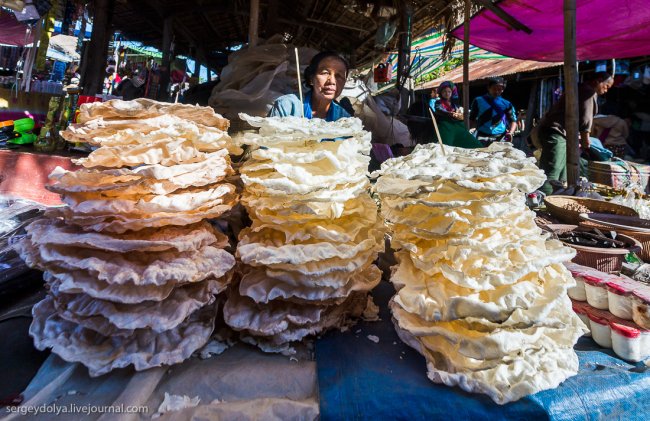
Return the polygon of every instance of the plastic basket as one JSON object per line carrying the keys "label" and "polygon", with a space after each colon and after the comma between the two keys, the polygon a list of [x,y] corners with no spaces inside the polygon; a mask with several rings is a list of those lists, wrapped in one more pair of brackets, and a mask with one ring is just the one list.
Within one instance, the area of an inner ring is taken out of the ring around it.
{"label": "plastic basket", "polygon": [[[606,273],[620,272],[626,255],[632,252],[638,253],[641,249],[641,243],[634,238],[621,234],[617,232],[617,239],[625,242],[630,246],[626,248],[600,248],[562,243],[576,250],[576,255],[571,261],[577,264],[587,266]],[[560,234],[574,230],[579,227],[576,225],[553,224],[547,225],[548,229],[557,234]]]}
{"label": "plastic basket", "polygon": [[[581,214],[580,217],[582,220],[580,226],[591,228],[596,228],[609,231],[613,230],[620,234],[636,239],[641,245],[642,249],[638,256],[645,262],[650,262],[650,221],[634,217],[630,217],[610,215],[605,215],[593,213],[591,214]],[[623,226],[627,228],[620,228]]]}

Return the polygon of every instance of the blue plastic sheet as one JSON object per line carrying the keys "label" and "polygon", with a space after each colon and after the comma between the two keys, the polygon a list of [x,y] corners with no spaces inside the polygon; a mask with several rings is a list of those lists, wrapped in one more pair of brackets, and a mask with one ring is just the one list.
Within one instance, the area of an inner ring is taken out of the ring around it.
{"label": "blue plastic sheet", "polygon": [[[460,389],[432,383],[426,376],[425,360],[421,355],[401,342],[394,330],[387,307],[388,298],[395,292],[389,283],[383,282],[372,292],[380,309],[381,322],[364,322],[344,333],[332,331],[316,342],[316,355],[322,420],[431,420],[447,418],[456,420],[473,419],[508,420],[643,420],[650,419],[650,371],[642,364],[630,364],[616,357],[611,351],[600,348],[590,338],[581,338],[576,347],[580,362],[580,372],[553,390],[547,390],[506,405],[498,405],[485,395],[467,393]],[[368,335],[379,336],[379,344],[369,340]]]}

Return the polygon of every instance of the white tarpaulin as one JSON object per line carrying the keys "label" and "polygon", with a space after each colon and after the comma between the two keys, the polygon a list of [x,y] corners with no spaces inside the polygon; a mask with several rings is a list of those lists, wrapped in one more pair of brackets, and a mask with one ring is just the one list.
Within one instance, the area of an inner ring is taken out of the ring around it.
{"label": "white tarpaulin", "polygon": [[[218,356],[206,359],[193,358],[175,366],[156,368],[140,372],[123,368],[97,378],[90,378],[87,369],[81,365],[68,363],[53,355],[48,358],[23,394],[25,399],[18,410],[60,411],[61,419],[108,420],[130,421],[155,419],[162,420],[204,420],[208,419],[231,420],[316,420],[319,415],[316,363],[305,359],[299,360],[276,354],[267,354],[246,345],[236,345]],[[57,413],[40,413],[31,419],[51,421]],[[6,419],[18,419],[21,413],[9,414]],[[127,409],[138,413],[116,413]],[[158,413],[161,408],[167,412]]]}

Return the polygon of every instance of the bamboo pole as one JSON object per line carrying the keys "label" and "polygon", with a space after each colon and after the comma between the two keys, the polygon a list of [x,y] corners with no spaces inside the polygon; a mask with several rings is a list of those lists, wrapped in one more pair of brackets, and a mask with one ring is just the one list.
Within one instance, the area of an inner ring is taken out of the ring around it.
{"label": "bamboo pole", "polygon": [[434,127],[438,140],[438,142],[441,148],[443,155],[447,155],[446,154],[445,148],[440,135],[436,119],[434,114],[431,109],[432,108],[428,108],[430,114],[433,122]]}
{"label": "bamboo pole", "polygon": [[569,185],[576,185],[579,180],[579,134],[578,85],[578,73],[576,47],[576,0],[564,0],[564,68],[565,90],[565,127],[567,135],[566,150],[567,148],[567,180]]}
{"label": "bamboo pole", "polygon": [[299,97],[301,105],[300,109],[301,113],[301,117],[305,118],[304,111],[304,104],[303,99],[300,69],[299,58],[298,49],[296,46],[294,50],[295,52],[296,69],[298,82]]}
{"label": "bamboo pole", "polygon": [[471,7],[471,0],[465,0],[464,23],[464,37],[463,41],[464,45],[463,52],[463,98],[464,118],[464,122],[467,129],[470,129],[469,114],[470,103],[469,88],[469,47]]}

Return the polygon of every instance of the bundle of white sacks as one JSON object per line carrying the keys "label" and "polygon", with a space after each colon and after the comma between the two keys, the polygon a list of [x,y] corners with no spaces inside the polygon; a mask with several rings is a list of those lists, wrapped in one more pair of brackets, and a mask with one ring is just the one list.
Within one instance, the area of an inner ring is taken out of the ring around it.
{"label": "bundle of white sacks", "polygon": [[562,263],[571,259],[575,252],[555,240],[549,240],[535,224],[534,213],[526,209],[524,193],[533,191],[544,183],[545,177],[532,160],[508,144],[496,143],[485,149],[441,148],[434,144],[419,146],[408,156],[387,161],[375,175],[379,177],[374,188],[381,198],[381,212],[390,230],[398,264],[393,269],[391,280],[398,290],[390,304],[397,331],[402,339],[425,356],[430,380],[451,386],[457,385],[467,391],[486,393],[496,402],[502,404],[545,389],[554,388],[567,378],[577,373],[578,360],[572,346],[587,329],[573,312],[566,291],[576,283]]}
{"label": "bundle of white sacks", "polygon": [[242,333],[242,337],[268,351],[291,352],[291,343],[329,328],[342,325],[349,319],[360,315],[366,307],[368,292],[381,280],[381,272],[373,263],[384,244],[384,229],[375,203],[369,193],[368,167],[371,135],[363,130],[360,120],[351,118],[330,122],[293,117],[277,118],[263,118],[239,115],[251,125],[260,128],[259,133],[247,133],[240,141],[251,148],[250,158],[241,168],[241,178],[244,185],[242,201],[252,219],[252,226],[241,232],[236,254],[241,261],[241,277],[238,287],[231,292],[224,307],[224,317],[227,324]]}
{"label": "bundle of white sacks", "polygon": [[230,284],[235,258],[225,250],[229,240],[203,219],[217,217],[232,207],[238,199],[234,186],[224,181],[232,172],[228,151],[238,152],[227,133],[228,122],[206,107],[165,104],[144,99],[126,102],[120,100],[82,105],[78,123],[62,134],[67,141],[89,143],[97,148],[86,158],[76,161],[85,168],[71,173],[57,168],[51,177],[55,182],[49,189],[61,194],[65,207],[51,210],[45,219],[38,220],[26,228],[28,235],[15,246],[28,265],[43,270],[48,290],[46,298],[34,307],[30,333],[38,349],[50,348],[65,360],[85,364],[93,377],[132,364],[136,370],[182,362],[208,341],[213,330],[219,301],[215,297]]}

